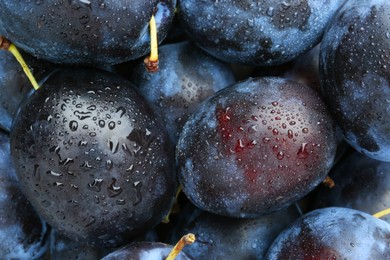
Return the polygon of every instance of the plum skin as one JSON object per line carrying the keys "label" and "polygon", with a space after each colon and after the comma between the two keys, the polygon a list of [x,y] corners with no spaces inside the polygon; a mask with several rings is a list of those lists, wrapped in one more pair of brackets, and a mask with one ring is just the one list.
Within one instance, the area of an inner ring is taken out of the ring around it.
{"label": "plum skin", "polygon": [[270,247],[265,260],[282,259],[389,259],[390,255],[389,243],[390,241],[390,226],[387,222],[360,211],[352,209],[340,207],[330,207],[311,211],[303,216],[291,225],[278,236]]}
{"label": "plum skin", "polygon": [[58,72],[50,77],[43,86],[28,99],[19,112],[11,132],[11,149],[18,176],[24,191],[34,207],[48,223],[61,233],[77,241],[110,247],[122,244],[134,237],[158,224],[168,212],[173,202],[177,186],[177,178],[174,170],[173,151],[164,128],[143,99],[129,82],[110,73],[91,69],[71,69]]}
{"label": "plum skin", "polygon": [[159,49],[159,59],[160,71],[153,74],[148,73],[145,69],[143,62],[138,64],[132,74],[131,81],[139,87],[140,92],[154,109],[158,113],[163,117],[166,127],[173,143],[176,144],[179,135],[183,126],[187,120],[190,114],[196,111],[198,104],[220,89],[234,82],[234,76],[228,65],[212,57],[200,49],[192,42],[186,41],[184,42],[163,45]]}
{"label": "plum skin", "polygon": [[310,0],[288,1],[245,1],[223,0],[215,1],[181,0],[178,4],[178,16],[188,36],[204,50],[216,57],[227,62],[259,66],[278,65],[290,61],[313,47],[319,42],[326,27],[329,22],[345,0],[332,0],[324,1]]}
{"label": "plum skin", "polygon": [[390,162],[390,132],[389,121],[390,79],[389,68],[390,64],[388,54],[390,49],[388,27],[390,21],[388,14],[390,6],[387,1],[380,0],[358,1],[351,0],[344,5],[326,31],[321,45],[320,56],[320,67],[321,87],[324,98],[329,107],[332,107],[332,115],[341,129],[347,142],[358,151],[374,159]]}
{"label": "plum skin", "polygon": [[172,22],[176,0],[153,0],[149,1],[139,0],[103,1],[77,1],[73,0],[63,1],[56,0],[52,1],[21,1],[17,4],[9,1],[0,1],[0,35],[4,35],[20,48],[38,58],[61,64],[76,64],[111,65],[139,58],[147,54],[150,49],[150,39],[148,27],[151,16],[155,15],[159,42],[165,38]]}
{"label": "plum skin", "polygon": [[307,86],[279,78],[256,78],[235,84],[221,90],[214,96],[201,104],[200,108],[186,123],[180,136],[176,150],[176,161],[178,166],[179,180],[187,197],[199,208],[217,214],[233,217],[255,217],[273,212],[285,207],[304,196],[323,180],[332,166],[336,148],[335,125],[319,95]]}

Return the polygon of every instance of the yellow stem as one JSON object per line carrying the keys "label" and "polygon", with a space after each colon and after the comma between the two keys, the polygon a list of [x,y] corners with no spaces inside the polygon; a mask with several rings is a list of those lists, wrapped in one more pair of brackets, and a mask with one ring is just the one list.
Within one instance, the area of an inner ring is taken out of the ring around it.
{"label": "yellow stem", "polygon": [[14,44],[10,44],[8,51],[12,53],[19,63],[22,66],[23,70],[30,81],[35,90],[37,90],[39,87],[38,83],[37,83],[35,78],[32,74],[30,70],[22,56]]}
{"label": "yellow stem", "polygon": [[372,215],[375,216],[373,217],[380,218],[389,214],[390,214],[390,208],[388,208],[386,209],[381,211]]}
{"label": "yellow stem", "polygon": [[194,234],[190,233],[188,234],[183,236],[177,243],[173,248],[167,257],[166,260],[174,260],[184,247],[184,246],[189,245],[195,242],[196,239]]}
{"label": "yellow stem", "polygon": [[323,183],[325,186],[329,188],[333,188],[335,186],[335,182],[328,176],[326,176],[326,177],[323,181]]}
{"label": "yellow stem", "polygon": [[159,60],[158,59],[158,45],[157,32],[157,28],[155,18],[153,14],[150,21],[150,29],[151,45],[151,49],[150,60],[155,61]]}
{"label": "yellow stem", "polygon": [[157,72],[158,70],[158,46],[157,31],[157,27],[154,15],[152,15],[152,16],[149,23],[150,29],[150,33],[151,49],[150,56],[145,59],[144,61],[147,71],[152,72]]}

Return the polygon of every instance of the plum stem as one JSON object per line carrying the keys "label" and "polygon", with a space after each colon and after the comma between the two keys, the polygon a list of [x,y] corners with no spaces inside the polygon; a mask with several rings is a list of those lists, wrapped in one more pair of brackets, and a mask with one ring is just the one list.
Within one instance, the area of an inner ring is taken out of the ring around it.
{"label": "plum stem", "polygon": [[323,179],[323,183],[326,187],[331,188],[333,188],[335,185],[335,183],[333,179],[332,180],[330,176],[326,176],[324,180]]}
{"label": "plum stem", "polygon": [[379,218],[380,218],[389,214],[390,214],[390,208],[388,208],[386,209],[381,211],[374,214],[373,215],[374,217]]}
{"label": "plum stem", "polygon": [[189,245],[195,242],[196,238],[194,234],[190,233],[188,234],[181,237],[181,238],[173,248],[167,257],[166,260],[174,260],[184,247],[184,246]]}
{"label": "plum stem", "polygon": [[35,90],[39,89],[39,86],[35,78],[32,74],[28,66],[20,53],[15,45],[10,42],[9,40],[2,36],[0,36],[0,49],[7,50],[11,53],[12,53],[21,66],[24,72],[28,78]]}
{"label": "plum stem", "polygon": [[157,32],[157,28],[155,18],[153,14],[152,16],[149,23],[150,29],[151,49],[150,56],[144,59],[144,63],[147,71],[150,72],[157,72],[159,68],[158,65],[159,62],[158,57],[158,45]]}
{"label": "plum stem", "polygon": [[173,211],[174,207],[178,205],[178,197],[182,190],[182,188],[180,184],[179,186],[176,193],[175,200],[175,201],[168,213],[164,218],[162,221],[162,223],[167,224],[170,222],[170,218],[169,218],[171,214]]}

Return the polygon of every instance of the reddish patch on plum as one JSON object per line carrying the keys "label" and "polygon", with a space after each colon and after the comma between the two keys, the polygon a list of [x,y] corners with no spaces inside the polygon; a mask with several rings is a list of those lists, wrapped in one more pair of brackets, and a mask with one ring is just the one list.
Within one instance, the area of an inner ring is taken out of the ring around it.
{"label": "reddish patch on plum", "polygon": [[[178,161],[181,181],[186,194],[194,192],[190,197],[197,206],[202,208],[203,204],[212,204],[213,196],[220,196],[216,204],[236,205],[240,208],[240,216],[254,216],[281,209],[305,195],[323,180],[331,167],[336,149],[335,128],[323,102],[315,91],[301,84],[278,78],[257,78],[242,82],[223,90],[203,104],[197,114],[187,123],[178,145]],[[188,187],[186,178],[191,178]],[[196,202],[198,195],[201,203]],[[231,208],[227,214],[231,216]]]}

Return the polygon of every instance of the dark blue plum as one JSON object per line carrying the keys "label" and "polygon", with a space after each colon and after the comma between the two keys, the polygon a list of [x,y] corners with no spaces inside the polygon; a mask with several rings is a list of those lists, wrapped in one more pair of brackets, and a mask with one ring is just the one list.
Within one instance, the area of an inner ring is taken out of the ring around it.
{"label": "dark blue plum", "polygon": [[[335,183],[334,188],[320,187],[315,191],[312,198],[313,208],[336,206],[352,208],[371,214],[377,213],[390,207],[390,163],[376,160],[354,151],[354,152],[345,157],[334,167],[330,173],[331,177]],[[390,216],[385,216],[381,218],[390,223]]]}
{"label": "dark blue plum", "polygon": [[14,165],[12,161],[10,150],[10,141],[8,135],[0,131],[0,212],[0,258],[5,259],[39,259],[44,255],[48,248],[49,234],[50,228],[39,216],[24,195],[17,178]]}
{"label": "dark blue plum", "polygon": [[11,152],[23,190],[35,208],[49,224],[61,234],[69,237],[75,241],[110,247],[121,245],[158,224],[168,212],[173,202],[177,187],[177,178],[174,169],[174,153],[165,129],[146,102],[128,81],[111,73],[95,69],[78,69],[62,69],[47,79],[44,85],[25,101],[16,118],[11,133]]}
{"label": "dark blue plum", "polygon": [[262,1],[242,0],[238,1],[230,0],[209,1],[205,0],[180,0],[178,4],[181,23],[188,35],[192,39],[202,48],[214,56],[227,62],[251,65],[275,65],[284,63],[291,60],[315,46],[319,42],[328,23],[346,0],[330,0],[324,1],[316,0]]}
{"label": "dark blue plum", "polygon": [[281,259],[285,260],[308,259],[373,259],[380,260],[390,259],[390,224],[374,217],[366,213],[352,209],[337,207],[330,207],[309,212],[294,223],[279,235],[271,246],[265,259],[268,260]]}
{"label": "dark blue plum", "polygon": [[228,260],[243,259],[263,259],[269,247],[278,235],[299,217],[298,211],[294,208],[285,209],[278,212],[257,218],[245,219],[229,218],[205,212],[190,206],[179,214],[180,221],[174,226],[169,242],[173,244],[182,236],[189,233],[194,233],[197,239],[196,243],[184,248],[183,251],[194,259],[224,259]]}
{"label": "dark blue plum", "polygon": [[183,128],[176,148],[176,157],[179,173],[179,179],[186,195],[199,208],[217,214],[234,217],[256,217],[284,208],[301,198],[312,190],[325,178],[333,163],[337,146],[335,125],[318,93],[305,85],[281,78],[252,78],[220,90],[212,97],[202,103],[196,113],[192,115]]}
{"label": "dark blue plum", "polygon": [[142,0],[93,1],[85,0],[75,0],[31,1],[27,0],[16,2],[1,0],[0,5],[0,34],[6,37],[19,47],[39,58],[49,60],[55,63],[75,64],[74,63],[110,65],[138,58],[146,54],[150,48],[149,24],[152,14],[156,16],[158,38],[161,42],[166,36],[173,18],[176,0],[152,0],[148,1]]}
{"label": "dark blue plum", "polygon": [[134,70],[131,79],[138,87],[140,92],[153,107],[157,113],[160,113],[173,143],[176,144],[180,132],[188,118],[197,108],[199,103],[212,95],[219,90],[235,82],[233,73],[228,65],[214,58],[206,53],[190,42],[182,42],[178,43],[165,45],[159,49],[160,71],[150,74],[145,70],[143,62],[139,64]]}
{"label": "dark blue plum", "polygon": [[372,0],[364,1],[350,0],[343,7],[330,25],[325,34],[321,45],[320,58],[321,87],[327,103],[332,109],[333,115],[350,145],[360,152],[375,159],[390,162],[390,129],[389,125],[390,117],[390,61],[389,57],[390,45],[390,34],[388,30],[390,6],[390,2],[385,0]]}

